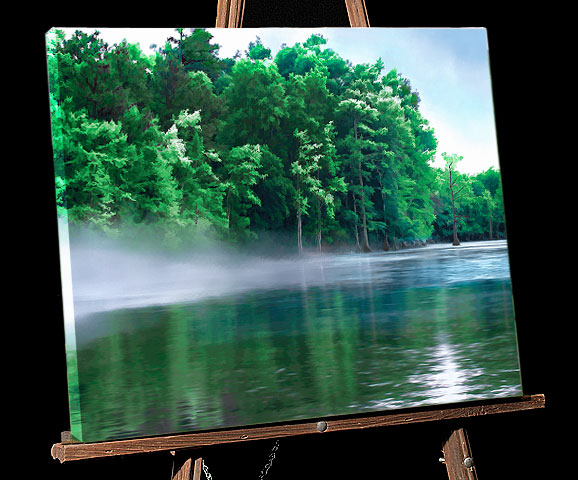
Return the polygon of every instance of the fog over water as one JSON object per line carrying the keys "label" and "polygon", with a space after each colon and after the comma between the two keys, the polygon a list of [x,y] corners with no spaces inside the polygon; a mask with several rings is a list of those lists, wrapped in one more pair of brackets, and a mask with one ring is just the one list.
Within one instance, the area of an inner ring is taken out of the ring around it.
{"label": "fog over water", "polygon": [[399,288],[449,285],[456,282],[509,277],[505,241],[475,242],[465,243],[458,247],[442,244],[388,252],[376,251],[368,254],[350,253],[320,253],[314,250],[301,254],[273,255],[268,247],[245,252],[221,246],[215,242],[213,247],[205,246],[201,250],[177,253],[127,246],[125,242],[104,241],[93,236],[79,236],[72,242],[71,259],[75,313],[75,320],[80,321],[89,314],[102,311],[193,302],[252,291],[310,287],[346,283],[350,285],[373,284],[378,287]]}

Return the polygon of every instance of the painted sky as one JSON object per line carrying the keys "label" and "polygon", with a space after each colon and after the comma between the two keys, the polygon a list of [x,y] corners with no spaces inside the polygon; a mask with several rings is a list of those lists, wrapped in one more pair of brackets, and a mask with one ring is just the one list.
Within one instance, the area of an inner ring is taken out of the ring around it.
{"label": "painted sky", "polygon": [[[478,173],[490,167],[499,168],[492,95],[486,30],[482,28],[262,28],[222,29],[208,29],[214,35],[213,42],[220,45],[220,57],[232,57],[238,49],[243,54],[249,43],[258,36],[274,56],[284,42],[288,45],[305,41],[312,33],[320,33],[328,40],[326,48],[331,48],[353,63],[373,63],[380,57],[385,65],[384,73],[394,68],[411,82],[412,87],[420,93],[421,100],[420,111],[434,129],[439,142],[436,166],[441,164],[441,152],[455,153],[464,157],[457,169],[465,173]],[[99,29],[102,38],[110,44],[118,43],[124,39],[132,43],[139,43],[145,53],[151,53],[151,44],[163,45],[168,37],[174,35],[174,29],[116,28],[77,28],[90,32]],[[61,29],[71,34],[76,28]]]}

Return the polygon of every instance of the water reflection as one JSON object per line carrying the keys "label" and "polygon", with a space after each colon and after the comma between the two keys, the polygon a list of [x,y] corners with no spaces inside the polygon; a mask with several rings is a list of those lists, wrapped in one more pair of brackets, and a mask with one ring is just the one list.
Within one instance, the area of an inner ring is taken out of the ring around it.
{"label": "water reflection", "polygon": [[459,354],[455,346],[449,343],[446,335],[440,335],[439,342],[429,355],[429,371],[418,375],[410,376],[409,382],[424,388],[428,398],[424,403],[450,403],[468,400],[474,396],[471,392],[471,381],[483,373],[482,368],[464,368],[463,359]]}
{"label": "water reflection", "polygon": [[[150,305],[142,308],[105,309],[86,315],[77,334],[81,407],[83,440],[89,441],[298,419],[521,394],[514,320],[505,247],[481,246],[457,251],[440,247],[391,254],[351,255],[324,257],[316,267],[301,264],[298,275],[288,275],[287,281],[274,283],[273,288],[249,288],[192,302]],[[296,272],[293,265],[284,271]]]}

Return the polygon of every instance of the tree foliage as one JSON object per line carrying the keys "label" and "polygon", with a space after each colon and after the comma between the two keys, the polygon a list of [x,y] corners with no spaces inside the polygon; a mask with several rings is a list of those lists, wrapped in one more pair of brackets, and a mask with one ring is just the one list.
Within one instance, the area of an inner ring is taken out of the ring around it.
{"label": "tree foliage", "polygon": [[52,31],[47,43],[58,206],[72,224],[88,225],[111,232],[126,224],[159,226],[169,238],[186,238],[185,232],[200,231],[228,241],[258,240],[266,232],[284,233],[299,249],[309,246],[350,245],[361,251],[396,248],[408,241],[442,240],[498,238],[505,234],[499,170],[490,169],[476,175],[461,174],[455,167],[460,156],[442,154],[447,163],[445,170],[431,167],[437,148],[436,134],[420,111],[420,95],[394,67],[387,71],[382,60],[356,66],[331,49],[323,35],[313,35],[304,42],[283,46],[274,56],[257,36],[244,53],[222,60],[210,33],[203,29],[179,29],[150,55],[145,55],[138,46],[125,41],[109,46],[96,30],[93,34],[77,32],[67,40],[61,32]]}

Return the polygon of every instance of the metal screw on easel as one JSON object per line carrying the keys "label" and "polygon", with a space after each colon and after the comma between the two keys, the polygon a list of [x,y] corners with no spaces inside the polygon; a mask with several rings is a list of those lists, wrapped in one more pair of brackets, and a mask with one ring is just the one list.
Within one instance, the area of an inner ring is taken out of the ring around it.
{"label": "metal screw on easel", "polygon": [[319,421],[317,424],[317,429],[319,432],[323,432],[327,430],[328,425],[326,421]]}
{"label": "metal screw on easel", "polygon": [[473,459],[470,457],[466,457],[464,460],[464,466],[467,468],[472,468],[473,466]]}

